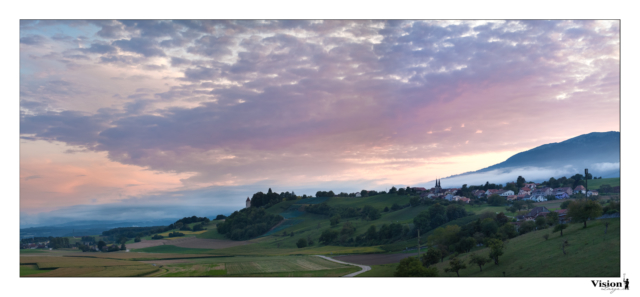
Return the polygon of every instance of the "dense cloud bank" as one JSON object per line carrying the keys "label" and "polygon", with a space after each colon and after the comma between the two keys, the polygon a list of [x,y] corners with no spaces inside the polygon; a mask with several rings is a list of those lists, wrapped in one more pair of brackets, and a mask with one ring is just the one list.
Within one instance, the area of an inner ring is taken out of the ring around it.
{"label": "dense cloud bank", "polygon": [[[21,21],[21,133],[23,141],[39,140],[58,141],[96,152],[107,152],[109,160],[166,172],[193,172],[183,184],[232,185],[249,184],[269,179],[280,185],[291,185],[301,181],[381,179],[382,173],[414,166],[428,166],[441,158],[526,149],[548,142],[562,140],[587,132],[618,130],[619,66],[619,22],[591,21],[151,21]],[[435,173],[428,173],[413,180],[429,180]]]}

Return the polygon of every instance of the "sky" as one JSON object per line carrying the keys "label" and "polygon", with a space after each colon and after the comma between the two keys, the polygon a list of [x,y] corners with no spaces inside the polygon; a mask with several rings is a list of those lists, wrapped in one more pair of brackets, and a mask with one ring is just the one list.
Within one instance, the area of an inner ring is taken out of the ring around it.
{"label": "sky", "polygon": [[393,186],[431,186],[435,178],[476,170],[501,162],[518,152],[592,132],[620,131],[620,47],[619,21],[468,21],[439,20],[349,21],[190,21],[136,20],[115,21],[20,21],[20,215],[21,227],[69,220],[150,218],[166,216],[216,215],[243,208],[245,198],[258,191],[294,191],[300,195],[323,190],[354,192],[364,189],[385,190]]}

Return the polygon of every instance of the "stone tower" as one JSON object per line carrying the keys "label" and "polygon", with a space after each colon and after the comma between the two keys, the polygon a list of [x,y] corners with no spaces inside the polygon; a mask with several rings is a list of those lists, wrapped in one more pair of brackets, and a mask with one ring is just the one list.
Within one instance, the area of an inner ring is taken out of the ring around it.
{"label": "stone tower", "polygon": [[249,208],[251,205],[251,201],[249,197],[247,197],[246,204],[246,208]]}

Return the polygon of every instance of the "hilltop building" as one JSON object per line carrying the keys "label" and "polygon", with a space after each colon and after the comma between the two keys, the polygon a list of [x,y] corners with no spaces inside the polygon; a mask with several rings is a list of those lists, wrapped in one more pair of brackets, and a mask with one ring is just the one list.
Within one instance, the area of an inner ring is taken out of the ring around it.
{"label": "hilltop building", "polygon": [[249,208],[251,205],[251,201],[249,197],[247,197],[246,204],[246,208]]}

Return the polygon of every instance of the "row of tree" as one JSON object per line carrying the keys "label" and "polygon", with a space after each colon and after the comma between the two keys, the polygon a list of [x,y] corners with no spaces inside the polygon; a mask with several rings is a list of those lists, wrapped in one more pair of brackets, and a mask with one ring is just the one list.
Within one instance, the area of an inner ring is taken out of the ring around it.
{"label": "row of tree", "polygon": [[282,216],[267,213],[263,208],[256,208],[252,207],[236,211],[226,218],[225,222],[218,223],[217,227],[218,233],[223,234],[228,238],[234,240],[244,240],[256,237],[265,233],[284,219]]}

